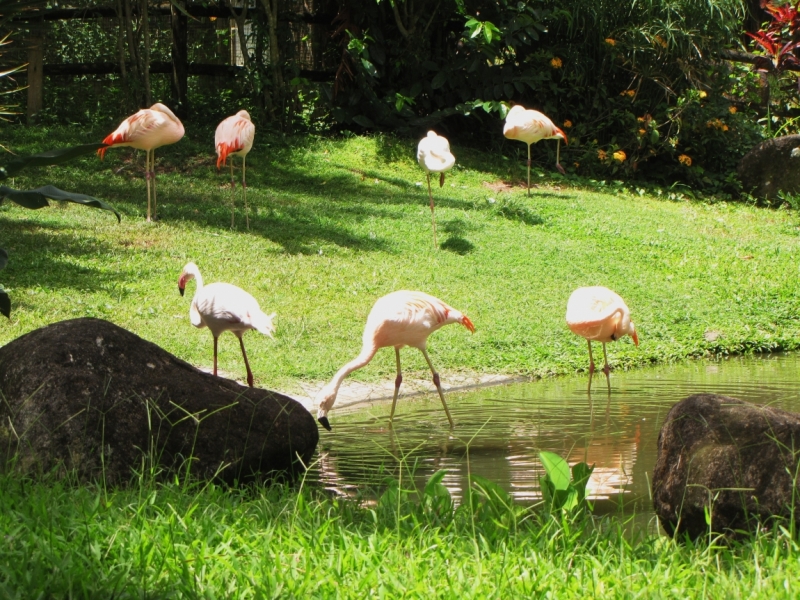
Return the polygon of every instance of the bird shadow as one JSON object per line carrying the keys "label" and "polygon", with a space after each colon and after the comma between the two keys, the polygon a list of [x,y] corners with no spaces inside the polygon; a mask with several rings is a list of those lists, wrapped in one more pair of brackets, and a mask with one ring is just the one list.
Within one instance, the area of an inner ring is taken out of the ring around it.
{"label": "bird shadow", "polygon": [[445,241],[440,244],[440,249],[448,251],[464,256],[474,250],[474,245],[466,239],[457,235],[454,235],[447,238]]}

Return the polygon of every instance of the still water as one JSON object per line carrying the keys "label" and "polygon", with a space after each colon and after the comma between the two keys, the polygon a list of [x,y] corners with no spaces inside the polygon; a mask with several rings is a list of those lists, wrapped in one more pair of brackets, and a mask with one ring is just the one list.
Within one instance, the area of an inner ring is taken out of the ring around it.
{"label": "still water", "polygon": [[331,413],[332,433],[321,430],[318,461],[310,474],[312,481],[337,494],[352,495],[369,490],[379,490],[387,477],[412,481],[420,488],[431,475],[442,468],[448,472],[443,482],[455,498],[460,498],[470,473],[483,476],[505,488],[520,504],[535,504],[540,498],[538,477],[544,473],[537,452],[546,449],[567,458],[570,464],[583,461],[596,467],[586,490],[595,504],[595,513],[636,514],[638,520],[654,522],[649,486],[656,457],[658,433],[667,413],[674,404],[692,393],[713,392],[800,413],[800,353],[728,359],[714,362],[698,361],[611,374],[612,391],[609,397],[603,372],[596,373],[591,397],[586,392],[587,376],[577,376],[503,385],[462,392],[451,392],[446,396],[456,427],[451,431],[437,394],[399,399],[393,428],[387,424],[391,400]]}

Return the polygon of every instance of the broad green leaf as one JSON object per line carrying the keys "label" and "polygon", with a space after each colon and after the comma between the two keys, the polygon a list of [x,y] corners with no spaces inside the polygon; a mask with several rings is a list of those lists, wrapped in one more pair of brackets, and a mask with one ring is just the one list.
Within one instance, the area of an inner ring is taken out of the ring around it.
{"label": "broad green leaf", "polygon": [[0,204],[5,197],[26,208],[37,209],[49,206],[48,199],[71,202],[110,211],[114,213],[119,222],[121,218],[120,214],[108,203],[87,195],[67,192],[50,185],[31,190],[21,191],[4,186],[0,186]]}
{"label": "broad green leaf", "polygon": [[447,80],[448,74],[446,71],[439,71],[434,77],[431,83],[432,89],[438,89],[442,87]]}
{"label": "broad green leaf", "polygon": [[378,73],[376,69],[372,63],[368,60],[362,57],[361,61],[364,68],[368,73],[371,77],[378,77]]}
{"label": "broad green leaf", "polygon": [[425,485],[424,492],[425,495],[436,496],[436,492],[447,472],[447,471],[443,469],[434,473],[429,479]]}
{"label": "broad green leaf", "polygon": [[558,455],[554,453],[546,451],[540,451],[539,457],[556,490],[565,490],[569,487],[570,481],[570,471],[568,463]]}
{"label": "broad green leaf", "polygon": [[0,180],[14,175],[23,169],[33,167],[56,165],[73,159],[80,156],[92,153],[106,146],[100,142],[53,150],[30,156],[16,158],[7,164],[4,169],[0,169]]}

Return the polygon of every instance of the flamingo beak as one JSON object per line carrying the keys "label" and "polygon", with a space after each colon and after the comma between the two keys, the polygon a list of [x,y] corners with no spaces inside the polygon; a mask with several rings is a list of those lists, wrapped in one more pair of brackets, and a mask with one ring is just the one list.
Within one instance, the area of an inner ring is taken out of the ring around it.
{"label": "flamingo beak", "polygon": [[440,174],[440,180],[439,182],[440,188],[443,187],[445,180],[445,173],[443,172],[441,173]]}
{"label": "flamingo beak", "polygon": [[332,431],[332,428],[327,417],[328,416],[322,416],[318,418],[318,422],[328,431]]}
{"label": "flamingo beak", "polygon": [[178,288],[181,296],[184,296],[185,288],[183,287],[179,284]]}
{"label": "flamingo beak", "polygon": [[635,345],[638,346],[639,344],[638,336],[636,332],[634,331],[631,335]]}
{"label": "flamingo beak", "polygon": [[462,324],[472,333],[476,332],[475,331],[475,327],[471,320],[465,315],[464,315],[462,320]]}

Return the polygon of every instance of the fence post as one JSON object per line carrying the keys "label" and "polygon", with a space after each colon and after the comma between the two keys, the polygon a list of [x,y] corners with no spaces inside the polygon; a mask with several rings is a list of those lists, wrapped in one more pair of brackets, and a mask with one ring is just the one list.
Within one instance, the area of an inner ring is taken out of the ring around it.
{"label": "fence post", "polygon": [[27,97],[27,110],[26,114],[28,126],[36,123],[43,106],[43,85],[44,81],[43,74],[44,42],[44,35],[40,32],[35,32],[29,39],[27,77],[28,88]]}

